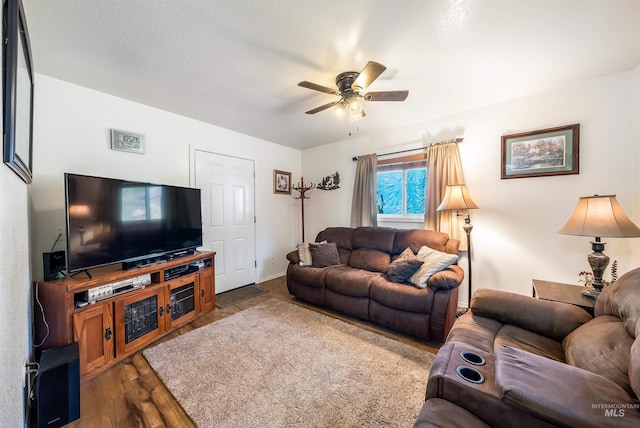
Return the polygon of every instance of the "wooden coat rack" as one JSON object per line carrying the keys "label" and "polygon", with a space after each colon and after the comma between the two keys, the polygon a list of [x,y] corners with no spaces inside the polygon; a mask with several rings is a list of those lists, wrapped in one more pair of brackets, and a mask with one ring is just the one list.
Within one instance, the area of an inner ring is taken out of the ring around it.
{"label": "wooden coat rack", "polygon": [[310,199],[306,196],[306,192],[316,187],[314,183],[310,183],[310,186],[305,186],[303,176],[297,185],[291,188],[299,192],[299,196],[293,198],[302,200],[301,201],[302,227],[302,242],[305,242],[304,218],[304,199]]}

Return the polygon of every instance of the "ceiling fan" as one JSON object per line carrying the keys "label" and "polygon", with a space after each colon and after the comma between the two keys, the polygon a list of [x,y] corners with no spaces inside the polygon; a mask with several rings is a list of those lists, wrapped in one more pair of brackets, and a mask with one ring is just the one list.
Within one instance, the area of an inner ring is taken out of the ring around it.
{"label": "ceiling fan", "polygon": [[408,95],[408,90],[394,91],[387,91],[369,92],[364,94],[360,93],[366,88],[386,70],[385,66],[376,62],[369,61],[365,67],[359,72],[349,71],[338,74],[336,78],[336,83],[337,89],[331,88],[306,81],[298,82],[298,86],[322,92],[340,96],[339,100],[328,103],[314,109],[307,111],[306,114],[314,114],[329,108],[335,106],[334,115],[339,118],[350,116],[351,120],[366,116],[360,100],[371,101],[404,101]]}

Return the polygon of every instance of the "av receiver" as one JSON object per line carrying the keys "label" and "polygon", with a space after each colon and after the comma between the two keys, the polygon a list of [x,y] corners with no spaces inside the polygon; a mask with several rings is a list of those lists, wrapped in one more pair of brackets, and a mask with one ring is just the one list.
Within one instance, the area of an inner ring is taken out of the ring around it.
{"label": "av receiver", "polygon": [[143,288],[147,285],[151,284],[151,274],[146,274],[112,283],[92,288],[86,291],[86,295],[81,298],[88,303],[94,303],[97,301],[103,300],[117,295],[137,289]]}

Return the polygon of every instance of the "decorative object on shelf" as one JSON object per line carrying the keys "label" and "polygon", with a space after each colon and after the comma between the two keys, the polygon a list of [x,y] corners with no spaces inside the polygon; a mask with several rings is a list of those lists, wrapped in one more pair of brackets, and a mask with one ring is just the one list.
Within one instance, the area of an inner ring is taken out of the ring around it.
{"label": "decorative object on shelf", "polygon": [[501,173],[501,179],[574,174],[579,174],[579,124],[564,126],[502,136],[501,157],[502,168]]}
{"label": "decorative object on shelf", "polygon": [[580,236],[593,236],[596,240],[591,242],[593,252],[588,255],[588,261],[593,273],[592,288],[583,291],[583,294],[592,297],[597,297],[604,286],[602,279],[603,274],[610,260],[603,252],[606,243],[601,242],[601,237],[615,237],[619,238],[640,237],[640,230],[626,215],[617,200],[615,195],[596,195],[585,197],[580,197],[574,212],[568,221],[557,233]]}
{"label": "decorative object on shelf", "polygon": [[286,194],[291,195],[291,173],[286,171],[274,170],[273,173],[273,194]]}
{"label": "decorative object on shelf", "polygon": [[455,185],[447,185],[445,194],[441,203],[437,208],[436,211],[449,210],[456,210],[456,216],[465,216],[465,223],[463,227],[465,231],[467,239],[468,257],[467,256],[468,266],[468,307],[457,313],[458,317],[469,311],[472,294],[472,267],[471,263],[472,255],[472,251],[470,234],[473,228],[470,222],[470,216],[468,212],[466,213],[459,212],[479,208],[471,198],[466,188],[466,184],[457,184]]}
{"label": "decorative object on shelf", "polygon": [[126,131],[111,129],[111,149],[121,151],[141,154],[145,154],[145,135]]}
{"label": "decorative object on shelf", "polygon": [[329,176],[324,177],[321,183],[322,184],[317,185],[317,188],[323,190],[334,190],[339,188],[340,179],[340,175],[336,170],[335,174],[327,175]]}
{"label": "decorative object on shelf", "polygon": [[300,199],[301,203],[302,228],[302,242],[305,242],[304,214],[304,199],[310,199],[306,196],[306,192],[316,187],[314,183],[310,183],[310,185],[305,185],[303,177],[302,176],[300,182],[292,188],[298,192],[299,192],[299,196],[295,197],[295,199]]}
{"label": "decorative object on shelf", "polygon": [[34,90],[34,76],[29,35],[24,11],[21,0],[8,0],[4,12],[3,26],[4,50],[3,90],[4,96],[4,136],[3,161],[9,167],[27,184],[32,183],[33,114]]}
{"label": "decorative object on shelf", "polygon": [[[585,271],[581,271],[578,275],[578,282],[584,284],[585,288],[586,287],[592,288],[592,284],[594,280],[594,276],[592,272]],[[618,278],[617,268],[618,262],[617,260],[614,260],[611,265],[611,281],[607,281],[602,278],[603,287],[613,284]]]}

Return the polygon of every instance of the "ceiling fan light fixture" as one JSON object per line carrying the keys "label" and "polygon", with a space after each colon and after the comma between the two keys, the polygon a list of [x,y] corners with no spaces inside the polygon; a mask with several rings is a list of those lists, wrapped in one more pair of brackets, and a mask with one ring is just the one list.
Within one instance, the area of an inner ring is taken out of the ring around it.
{"label": "ceiling fan light fixture", "polygon": [[341,120],[345,118],[347,116],[348,106],[346,102],[342,101],[337,104],[333,110],[332,114],[334,118]]}
{"label": "ceiling fan light fixture", "polygon": [[350,120],[357,120],[362,118],[363,117],[362,113],[363,109],[361,101],[358,97],[354,97],[349,100],[348,105],[349,116]]}

